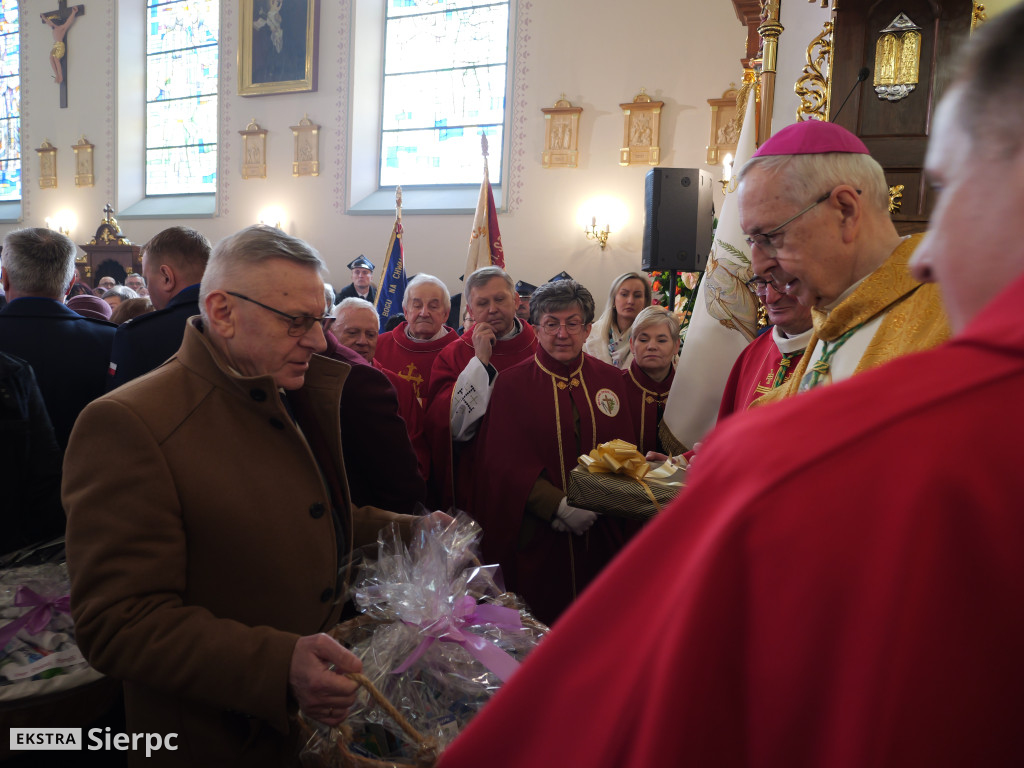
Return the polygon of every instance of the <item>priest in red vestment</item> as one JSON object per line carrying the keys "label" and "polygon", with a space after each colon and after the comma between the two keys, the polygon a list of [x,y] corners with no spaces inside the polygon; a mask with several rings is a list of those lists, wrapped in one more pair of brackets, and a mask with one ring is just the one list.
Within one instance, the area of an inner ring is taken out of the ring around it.
{"label": "priest in red vestment", "polygon": [[591,292],[572,279],[542,285],[531,297],[531,315],[537,322],[539,344],[534,356],[503,372],[496,381],[479,437],[480,453],[475,468],[475,486],[470,513],[483,526],[483,561],[500,563],[507,588],[521,595],[540,620],[551,624],[622,547],[633,528],[619,520],[566,504],[567,477],[580,455],[588,453],[599,444],[618,438],[635,443],[632,421],[620,370],[581,352],[595,315]]}
{"label": "priest in red vestment", "polygon": [[511,278],[501,267],[489,266],[474,271],[465,282],[465,294],[471,324],[457,342],[450,344],[435,358],[426,399],[426,431],[432,454],[432,494],[439,508],[446,509],[453,505],[466,510],[470,502],[476,433],[487,408],[492,389],[500,372],[532,356],[537,343],[533,327],[516,316],[521,301]]}
{"label": "priest in red vestment", "polygon": [[434,360],[441,350],[458,339],[458,333],[444,324],[450,309],[450,297],[447,287],[437,278],[421,272],[409,282],[403,298],[403,312],[406,319],[394,329],[379,336],[375,359],[384,368],[392,371],[412,383],[417,397],[422,402],[427,393],[430,374]]}
{"label": "priest in red vestment", "polygon": [[680,346],[680,324],[675,315],[659,306],[648,306],[638,313],[631,327],[629,342],[632,360],[628,368],[621,372],[627,390],[638,449],[643,455],[652,452],[668,455],[679,453],[681,448],[678,444],[664,445],[659,436],[659,428],[675,372],[675,358]]}
{"label": "priest in red vestment", "polygon": [[[404,422],[409,439],[416,456],[419,473],[425,485],[429,476],[430,456],[423,430],[423,410],[416,396],[411,382],[384,368],[374,359],[379,337],[379,318],[374,307],[364,300],[350,297],[341,301],[334,310],[334,318],[329,328],[330,333],[339,344],[355,353],[364,361],[382,373],[394,387],[398,402],[398,412]],[[328,339],[329,343],[333,349],[332,339]]]}
{"label": "priest in red vestment", "polygon": [[1020,727],[1024,686],[1024,474],[1020,470],[1019,436],[1024,430],[1024,251],[1017,222],[1024,207],[1024,4],[1018,4],[977,29],[966,65],[938,107],[924,167],[938,189],[928,234],[913,258],[916,279],[940,282],[955,336],[951,341],[787,401],[735,415],[710,434],[686,490],[605,572],[442,757],[439,768],[582,766],[589,768],[639,768],[654,765],[737,767],[924,768],[1024,765],[1024,730]]}
{"label": "priest in red vestment", "polygon": [[719,420],[732,413],[746,410],[755,399],[787,382],[801,359],[812,333],[811,309],[790,296],[780,292],[762,277],[756,275],[748,284],[764,304],[771,328],[760,335],[744,349],[733,366],[722,399],[718,416]]}

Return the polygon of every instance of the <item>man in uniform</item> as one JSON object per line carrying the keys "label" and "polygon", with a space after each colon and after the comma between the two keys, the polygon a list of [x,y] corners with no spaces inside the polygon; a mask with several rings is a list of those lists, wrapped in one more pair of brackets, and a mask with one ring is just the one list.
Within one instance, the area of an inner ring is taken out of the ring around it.
{"label": "man in uniform", "polygon": [[636,768],[658,764],[736,767],[1024,765],[1020,702],[1024,683],[1024,523],[1018,441],[1024,426],[1024,249],[1017,224],[1024,199],[1024,3],[978,27],[965,62],[937,109],[924,168],[937,190],[930,226],[911,263],[916,279],[940,283],[955,336],[951,342],[782,403],[732,417],[710,435],[679,499],[625,551],[442,757],[439,768],[585,765],[591,768]]}
{"label": "man in uniform", "polygon": [[414,518],[351,505],[342,456],[339,405],[348,367],[325,359],[323,261],[306,243],[270,227],[253,226],[223,240],[213,252],[200,289],[201,316],[190,320],[181,349],[167,365],[106,395],[82,413],[64,463],[63,502],[68,514],[67,549],[76,639],[92,666],[124,682],[128,730],[137,733],[178,733],[177,751],[160,751],[160,765],[278,766],[291,763],[297,750],[295,709],[327,725],[338,726],[354,700],[357,685],[343,673],[361,669],[359,660],[324,633],[339,617],[348,574],[344,562],[354,546],[371,542],[390,520],[407,527]]}
{"label": "man in uniform", "polygon": [[754,273],[811,309],[815,329],[802,359],[787,382],[761,397],[761,402],[773,401],[859,373],[903,354],[932,347],[948,338],[949,330],[937,287],[920,283],[911,276],[907,264],[923,235],[900,237],[888,212],[889,196],[884,174],[861,140],[839,125],[813,120],[789,125],[767,140],[739,172],[737,193],[741,227],[748,236]]}
{"label": "man in uniform", "polygon": [[530,307],[529,302],[533,292],[536,290],[537,286],[522,280],[518,280],[515,285],[515,290],[521,300],[516,311],[516,317],[525,323],[530,323]]}
{"label": "man in uniform", "polygon": [[142,272],[148,284],[151,300],[156,311],[148,313],[120,326],[115,336],[109,368],[108,391],[157,367],[174,354],[182,344],[188,318],[199,314],[199,295],[200,283],[212,249],[206,237],[194,229],[183,226],[174,226],[160,232],[142,247]]}
{"label": "man in uniform", "polygon": [[361,255],[347,264],[347,268],[351,270],[351,283],[339,292],[335,300],[337,304],[346,298],[360,298],[375,306],[376,298],[376,288],[372,283],[373,271],[375,267],[365,256]]}
{"label": "man in uniform", "polygon": [[433,491],[441,509],[446,509],[453,503],[468,509],[472,478],[472,441],[483,418],[494,383],[500,372],[532,356],[537,342],[532,326],[516,317],[520,299],[508,274],[501,267],[490,266],[475,270],[465,282],[465,294],[472,323],[456,342],[445,347],[434,361],[426,401],[427,416],[426,429],[433,456]]}
{"label": "man in uniform", "polygon": [[458,332],[444,324],[450,310],[450,298],[447,287],[438,278],[421,272],[409,281],[403,299],[404,321],[394,329],[379,335],[375,359],[383,368],[390,370],[412,383],[418,399],[422,402],[427,393],[432,366],[437,355],[448,345],[458,340]]}

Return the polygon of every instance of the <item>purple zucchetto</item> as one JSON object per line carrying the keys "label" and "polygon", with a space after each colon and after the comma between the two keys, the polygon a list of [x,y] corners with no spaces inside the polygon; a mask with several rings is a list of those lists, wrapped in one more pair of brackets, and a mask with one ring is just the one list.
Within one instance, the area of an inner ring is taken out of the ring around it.
{"label": "purple zucchetto", "polygon": [[787,126],[772,136],[754,153],[753,157],[834,153],[870,154],[867,148],[860,138],[841,126],[817,120],[808,120]]}

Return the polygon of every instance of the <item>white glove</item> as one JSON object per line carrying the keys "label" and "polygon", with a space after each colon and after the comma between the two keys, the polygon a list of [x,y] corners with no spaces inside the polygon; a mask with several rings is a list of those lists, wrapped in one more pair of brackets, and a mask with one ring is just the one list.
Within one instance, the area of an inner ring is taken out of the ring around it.
{"label": "white glove", "polygon": [[571,532],[576,535],[581,535],[591,528],[597,518],[597,513],[590,510],[568,506],[567,500],[563,498],[551,522],[552,528],[560,532]]}

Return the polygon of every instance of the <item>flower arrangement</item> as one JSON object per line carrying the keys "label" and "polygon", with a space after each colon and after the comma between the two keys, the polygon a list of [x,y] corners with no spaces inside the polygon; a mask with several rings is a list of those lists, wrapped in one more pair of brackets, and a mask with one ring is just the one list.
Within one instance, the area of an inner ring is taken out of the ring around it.
{"label": "flower arrangement", "polygon": [[663,306],[675,313],[680,321],[681,329],[681,336],[685,335],[685,331],[692,313],[692,299],[698,285],[701,273],[697,272],[688,272],[676,273],[675,306],[671,305],[672,294],[671,277],[672,273],[667,271],[653,271],[649,273],[652,285],[652,304]]}

